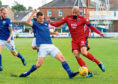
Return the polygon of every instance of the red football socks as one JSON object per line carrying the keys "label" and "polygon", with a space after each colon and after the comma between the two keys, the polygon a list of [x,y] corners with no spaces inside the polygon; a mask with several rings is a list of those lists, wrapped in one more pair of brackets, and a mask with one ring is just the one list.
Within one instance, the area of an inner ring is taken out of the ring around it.
{"label": "red football socks", "polygon": [[88,59],[93,61],[97,63],[98,64],[100,64],[100,60],[99,62],[92,54],[88,53],[87,52],[87,56],[86,56]]}
{"label": "red football socks", "polygon": [[83,58],[76,58],[79,65],[82,66],[86,66],[85,62],[81,59]]}
{"label": "red football socks", "polygon": [[[85,63],[82,59],[83,58],[76,58],[78,63],[81,67],[83,66],[87,67]],[[89,68],[88,71],[89,72],[90,72]]]}

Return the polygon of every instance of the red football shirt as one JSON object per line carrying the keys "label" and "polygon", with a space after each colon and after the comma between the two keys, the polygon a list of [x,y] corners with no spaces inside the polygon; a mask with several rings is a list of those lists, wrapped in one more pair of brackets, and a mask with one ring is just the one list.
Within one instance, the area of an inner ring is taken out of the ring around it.
{"label": "red football shirt", "polygon": [[84,26],[85,37],[88,38],[89,36],[89,34],[90,28],[86,26],[85,28]]}
{"label": "red football shirt", "polygon": [[[72,39],[72,41],[78,41],[84,39],[85,39],[84,28],[85,24],[88,25],[90,24],[90,22],[86,20],[87,19],[82,16],[78,15],[77,18],[78,19],[73,19],[73,16],[71,15],[69,15],[63,18],[63,19],[58,22],[54,23],[52,23],[50,24],[57,27],[65,23],[67,23],[68,27],[69,27],[69,31],[71,35]],[[101,32],[99,32],[96,28],[91,25],[90,28],[94,31],[99,34],[101,34]]]}

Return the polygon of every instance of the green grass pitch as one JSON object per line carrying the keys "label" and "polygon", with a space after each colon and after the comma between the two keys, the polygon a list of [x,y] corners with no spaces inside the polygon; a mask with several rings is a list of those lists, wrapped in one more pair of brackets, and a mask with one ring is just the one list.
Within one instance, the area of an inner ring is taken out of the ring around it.
{"label": "green grass pitch", "polygon": [[[79,75],[72,79],[69,79],[67,74],[62,67],[60,62],[54,59],[49,56],[46,57],[41,68],[38,69],[29,76],[25,78],[21,78],[12,76],[14,74],[18,75],[22,73],[23,72],[25,72],[30,69],[31,66],[36,63],[37,59],[37,52],[31,49],[32,38],[16,38],[15,41],[17,51],[19,52],[26,58],[27,64],[26,66],[23,66],[20,60],[16,57],[12,56],[12,54],[5,48],[4,47],[2,51],[3,67],[4,71],[2,72],[0,72],[0,84],[118,84],[118,39],[112,38],[90,38],[89,41],[90,48],[91,48],[89,52],[91,52],[95,57],[101,61],[102,61],[106,68],[106,72],[102,72],[97,65],[93,62],[89,60],[82,56],[83,59],[86,63],[88,67],[91,71],[93,73],[93,77],[91,78],[86,78]],[[71,39],[69,38],[54,38],[52,39],[54,44],[55,45],[61,50],[72,70],[73,71],[78,71],[78,70],[80,66],[78,65],[76,60],[74,56],[71,51]]]}

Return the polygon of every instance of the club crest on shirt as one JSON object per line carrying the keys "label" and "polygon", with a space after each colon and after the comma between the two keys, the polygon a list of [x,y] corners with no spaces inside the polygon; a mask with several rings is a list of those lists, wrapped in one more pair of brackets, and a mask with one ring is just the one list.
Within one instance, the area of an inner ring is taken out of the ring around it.
{"label": "club crest on shirt", "polygon": [[3,24],[6,24],[6,21],[3,21]]}
{"label": "club crest on shirt", "polygon": [[80,21],[80,18],[78,18],[77,21]]}
{"label": "club crest on shirt", "polygon": [[46,26],[48,26],[48,24],[43,24]]}

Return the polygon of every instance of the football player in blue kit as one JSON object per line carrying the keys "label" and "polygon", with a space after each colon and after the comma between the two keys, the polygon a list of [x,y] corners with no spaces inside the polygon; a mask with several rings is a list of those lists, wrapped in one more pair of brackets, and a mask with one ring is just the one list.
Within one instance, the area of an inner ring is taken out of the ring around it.
{"label": "football player in blue kit", "polygon": [[6,46],[8,50],[9,49],[13,55],[21,59],[21,60],[24,66],[25,64],[26,66],[26,62],[25,59],[20,53],[16,52],[14,43],[13,39],[13,35],[12,24],[10,18],[7,17],[7,9],[5,8],[1,8],[0,11],[1,12],[0,15],[0,71],[3,71],[2,64],[2,57],[1,52],[3,47]]}
{"label": "football player in blue kit", "polygon": [[[29,75],[34,71],[38,69],[36,68],[40,68],[43,63],[43,62],[45,58],[48,54],[52,56],[54,58],[60,61],[62,65],[62,66],[65,70],[67,73],[70,79],[71,78],[72,78],[78,74],[78,72],[72,72],[70,68],[63,55],[59,49],[53,45],[50,35],[49,29],[49,25],[48,22],[44,21],[44,17],[43,13],[39,12],[35,11],[37,10],[33,10],[33,11],[30,17],[28,18],[27,23],[28,24],[31,26],[32,26],[33,30],[37,31],[36,32],[36,42],[37,46],[41,47],[40,48],[38,54],[38,60],[36,64],[32,65],[31,69],[28,71],[24,73],[20,74],[20,77],[25,77]],[[36,17],[37,15],[37,20],[36,22],[32,22],[31,20],[33,16],[36,12],[37,12]]]}

